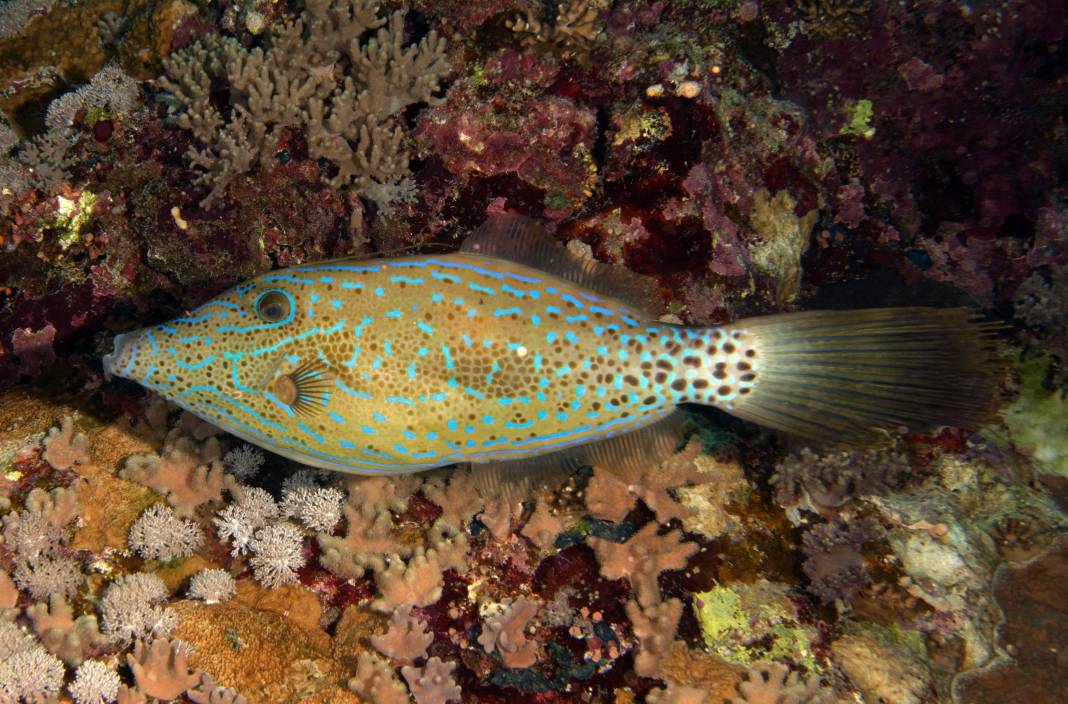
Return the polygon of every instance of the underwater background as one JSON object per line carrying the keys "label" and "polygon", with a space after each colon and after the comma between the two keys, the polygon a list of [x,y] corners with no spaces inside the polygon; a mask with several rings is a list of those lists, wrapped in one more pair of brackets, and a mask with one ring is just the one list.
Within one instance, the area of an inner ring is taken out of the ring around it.
{"label": "underwater background", "polygon": [[[1059,0],[574,0],[294,0],[4,0],[0,14],[0,702],[675,702],[691,704],[1068,702],[1068,134],[1068,8]],[[461,468],[368,479],[311,469],[250,446],[126,381],[105,378],[100,361],[115,335],[177,316],[233,285],[270,269],[341,256],[451,252],[489,216],[507,211],[544,220],[571,252],[653,277],[668,300],[669,322],[710,326],[768,312],[903,305],[968,306],[1003,324],[1007,374],[1000,418],[978,431],[901,436],[889,448],[844,450],[791,440],[709,409],[692,409],[698,429],[669,461],[633,472],[586,466],[560,486],[524,493]]]}

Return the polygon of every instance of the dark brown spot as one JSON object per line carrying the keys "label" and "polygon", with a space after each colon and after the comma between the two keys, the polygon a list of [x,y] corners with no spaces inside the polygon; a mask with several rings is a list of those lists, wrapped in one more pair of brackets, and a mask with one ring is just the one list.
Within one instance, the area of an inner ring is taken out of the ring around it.
{"label": "dark brown spot", "polygon": [[656,362],[657,369],[658,368],[670,371],[674,367],[670,362],[666,360],[661,359]]}
{"label": "dark brown spot", "polygon": [[667,379],[667,374],[664,372],[657,372],[654,377],[654,382],[659,384],[663,384]]}
{"label": "dark brown spot", "polygon": [[701,367],[701,361],[699,357],[691,355],[689,355],[683,358],[683,363],[693,367]]}
{"label": "dark brown spot", "polygon": [[751,391],[751,389],[747,387],[739,389],[739,394],[744,395],[748,395]]}
{"label": "dark brown spot", "polygon": [[723,349],[726,353],[730,354],[734,353],[736,349],[735,345],[731,342],[727,342],[723,345]]}
{"label": "dark brown spot", "polygon": [[755,380],[756,376],[754,373],[746,373],[739,378],[743,381],[748,382]]}
{"label": "dark brown spot", "polygon": [[709,387],[709,382],[704,379],[695,379],[692,384],[695,389],[703,389]]}
{"label": "dark brown spot", "polygon": [[638,379],[634,376],[628,374],[623,377],[624,382],[628,384],[636,387],[639,383]]}
{"label": "dark brown spot", "polygon": [[726,385],[722,385],[717,389],[717,393],[722,396],[730,395],[731,391],[731,387]]}
{"label": "dark brown spot", "polygon": [[738,363],[737,368],[741,371],[747,371],[751,369],[751,365],[747,362],[743,361]]}
{"label": "dark brown spot", "polygon": [[757,353],[756,350],[751,348],[751,349],[746,350],[745,355],[746,357],[751,358],[755,357]]}
{"label": "dark brown spot", "polygon": [[722,369],[718,369],[713,372],[713,375],[716,379],[721,380],[726,379],[727,375]]}
{"label": "dark brown spot", "polygon": [[682,379],[676,379],[671,383],[671,388],[676,391],[683,391],[686,387],[686,381]]}
{"label": "dark brown spot", "polygon": [[649,396],[644,399],[642,403],[645,405],[651,405],[655,403],[656,401],[656,397],[654,396]]}

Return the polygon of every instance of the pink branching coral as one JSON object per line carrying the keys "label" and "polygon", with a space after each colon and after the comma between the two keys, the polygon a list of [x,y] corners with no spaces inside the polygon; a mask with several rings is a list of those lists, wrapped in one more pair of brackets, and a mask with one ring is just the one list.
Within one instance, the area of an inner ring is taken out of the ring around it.
{"label": "pink branching coral", "polygon": [[528,639],[525,632],[526,627],[539,610],[538,604],[526,598],[522,597],[513,602],[501,613],[486,619],[477,642],[489,653],[498,652],[505,666],[509,668],[530,668],[537,660],[538,648],[536,641]]}
{"label": "pink branching coral", "polygon": [[558,535],[563,531],[564,525],[563,521],[556,515],[552,511],[544,500],[539,498],[534,511],[520,533],[541,549],[546,550],[552,547]]}
{"label": "pink branching coral", "polygon": [[633,600],[626,604],[625,609],[633,631],[639,643],[639,651],[634,660],[634,668],[636,673],[644,677],[657,677],[661,658],[668,656],[674,642],[683,606],[682,601],[674,597],[658,604],[643,607]]}
{"label": "pink branching coral", "polygon": [[343,538],[321,533],[317,538],[322,551],[321,564],[336,575],[348,579],[361,577],[368,568],[380,570],[386,568],[382,555],[391,554],[406,556],[411,555],[412,547],[401,543],[393,532],[393,518],[388,510],[376,511],[372,503],[365,503],[356,508],[351,502],[342,507],[347,527]]}
{"label": "pink branching coral", "polygon": [[396,607],[390,619],[389,629],[385,635],[372,636],[371,641],[376,650],[400,664],[412,664],[416,659],[426,657],[427,649],[434,637],[426,628],[425,624],[412,614],[412,605],[406,604]]}
{"label": "pink branching coral", "polygon": [[616,522],[621,521],[633,507],[636,499],[641,499],[656,515],[659,522],[665,523],[673,518],[684,519],[695,512],[677,502],[669,490],[688,484],[708,481],[709,477],[702,475],[694,465],[695,459],[700,456],[702,448],[701,440],[694,438],[681,450],[648,471],[632,471],[621,473],[599,467],[594,467],[594,473],[585,490],[587,508],[595,518]]}
{"label": "pink branching coral", "polygon": [[438,505],[443,510],[439,520],[448,522],[457,527],[462,527],[484,508],[484,501],[476,487],[476,483],[468,470],[454,470],[446,483],[443,475],[436,476],[427,481],[423,488],[423,493],[427,499]]}
{"label": "pink branching coral", "polygon": [[657,604],[662,601],[657,578],[661,571],[682,569],[688,560],[698,549],[697,544],[681,542],[681,531],[675,530],[662,535],[657,535],[658,524],[654,521],[647,524],[623,544],[599,538],[589,538],[588,542],[595,552],[601,567],[601,575],[608,579],[627,578],[640,604],[645,607]]}
{"label": "pink branching coral", "polygon": [[487,528],[492,536],[499,541],[506,541],[512,533],[512,527],[516,506],[507,499],[502,498],[493,501],[487,502],[483,511],[479,517],[480,522]]}
{"label": "pink branching coral", "polygon": [[200,683],[194,688],[187,691],[186,696],[195,704],[247,704],[247,699],[235,690],[218,686],[209,674],[202,672]]}
{"label": "pink branching coral", "polygon": [[404,666],[401,671],[417,704],[441,704],[461,698],[461,690],[452,677],[452,673],[456,666],[454,662],[446,663],[436,656],[428,659],[425,667]]}
{"label": "pink branching coral", "polygon": [[796,672],[791,672],[789,667],[780,663],[758,662],[753,665],[746,674],[746,679],[736,686],[742,697],[734,698],[732,704],[830,704],[833,700],[832,691],[821,686],[817,678],[804,679]]}
{"label": "pink branching coral", "polygon": [[140,483],[163,495],[181,516],[190,517],[200,504],[221,502],[223,490],[235,484],[233,478],[225,474],[222,460],[208,458],[216,453],[199,448],[191,438],[182,436],[176,439],[162,455],[137,455],[130,457],[120,474],[123,478]]}
{"label": "pink branching coral", "polygon": [[159,638],[152,641],[147,649],[142,641],[135,642],[133,653],[127,654],[127,661],[133,673],[138,690],[149,696],[166,701],[173,700],[197,684],[201,674],[190,672],[188,665],[188,646],[180,642]]}
{"label": "pink branching coral", "polygon": [[28,608],[27,613],[33,624],[34,629],[46,649],[72,667],[76,667],[81,664],[89,652],[105,643],[105,639],[99,630],[96,617],[92,615],[82,615],[75,619],[72,607],[61,594],[52,594],[50,604],[38,603]]}
{"label": "pink branching coral", "polygon": [[709,693],[705,690],[680,684],[680,683],[668,680],[666,689],[655,689],[649,692],[646,698],[647,704],[709,704]]}
{"label": "pink branching coral", "polygon": [[346,477],[344,483],[349,495],[349,502],[352,506],[369,507],[377,514],[388,511],[403,512],[407,507],[409,498],[421,485],[424,479],[416,474],[384,477],[370,477],[356,476]]}
{"label": "pink branching coral", "polygon": [[61,426],[50,431],[44,443],[44,451],[42,456],[53,468],[61,470],[71,469],[74,465],[88,463],[88,440],[83,433],[75,432],[73,417],[67,416],[62,421]]}
{"label": "pink branching coral", "polygon": [[425,606],[433,603],[440,597],[443,584],[442,574],[445,568],[441,563],[438,551],[430,550],[415,555],[406,565],[401,559],[394,559],[385,570],[376,573],[375,580],[381,596],[372,602],[372,608],[378,611],[389,612],[403,604],[412,604],[418,606]]}
{"label": "pink branching coral", "polygon": [[190,556],[204,543],[204,534],[193,521],[179,518],[169,506],[157,503],[149,506],[131,526],[128,539],[128,545],[144,559],[168,560]]}
{"label": "pink branching coral", "polygon": [[356,675],[348,681],[348,688],[366,700],[378,704],[408,704],[409,699],[408,693],[404,686],[393,677],[393,668],[370,653],[364,652],[359,655]]}

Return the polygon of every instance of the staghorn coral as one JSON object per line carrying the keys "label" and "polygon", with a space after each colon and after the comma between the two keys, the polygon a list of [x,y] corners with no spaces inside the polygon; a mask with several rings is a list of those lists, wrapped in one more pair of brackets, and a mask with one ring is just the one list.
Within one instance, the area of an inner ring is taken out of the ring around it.
{"label": "staghorn coral", "polygon": [[204,542],[204,534],[193,521],[180,519],[170,507],[157,503],[147,508],[131,526],[128,538],[128,545],[144,559],[167,560],[187,557],[193,554]]}
{"label": "staghorn coral", "polygon": [[282,522],[265,526],[257,530],[249,543],[252,556],[249,561],[256,579],[265,586],[274,587],[297,582],[298,578],[295,571],[304,565],[306,560],[302,552],[303,535],[295,525],[287,522]]}
{"label": "staghorn coral", "polygon": [[[269,34],[264,46],[249,50],[235,40],[210,36],[171,56],[164,64],[168,75],[160,80],[180,126],[191,131],[201,146],[190,148],[186,156],[200,172],[196,181],[211,188],[203,202],[210,207],[235,176],[270,162],[286,129],[304,130],[312,159],[329,159],[338,171],[326,179],[333,187],[354,186],[357,191],[387,207],[403,197],[409,184],[408,158],[398,112],[413,104],[430,100],[447,69],[443,43],[433,31],[417,45],[404,45],[403,13],[399,11],[383,19],[374,0],[313,0],[298,19],[278,23]],[[211,94],[224,84],[229,90],[229,121],[211,99]]]}
{"label": "staghorn coral", "polygon": [[406,604],[395,608],[390,619],[389,629],[386,634],[371,636],[371,643],[379,652],[400,664],[412,664],[417,658],[426,658],[427,648],[433,640],[433,634],[427,630],[425,624],[412,614],[412,605]]}
{"label": "staghorn coral", "polygon": [[34,629],[46,649],[72,667],[77,667],[83,662],[87,654],[105,643],[105,639],[98,627],[97,618],[93,615],[83,615],[75,619],[72,607],[62,594],[52,593],[49,604],[38,603],[28,608],[27,613],[33,624]]}
{"label": "staghorn coral", "polygon": [[409,665],[401,668],[402,675],[407,683],[415,700],[416,704],[445,704],[450,701],[459,700],[461,695],[461,690],[453,678],[452,673],[456,667],[456,662],[444,662],[436,656],[428,659],[425,666],[421,668]]}
{"label": "staghorn coral", "polygon": [[62,420],[61,427],[50,430],[48,435],[44,442],[44,451],[41,456],[54,468],[61,470],[69,469],[78,464],[85,464],[88,460],[88,441],[84,433],[74,431],[74,418],[67,416]]}
{"label": "staghorn coral", "polygon": [[372,654],[365,652],[361,652],[358,659],[356,675],[348,681],[349,689],[370,701],[382,704],[408,704],[409,700],[408,693],[404,686],[394,678],[393,669]]}
{"label": "staghorn coral", "polygon": [[699,548],[696,544],[681,542],[681,531],[675,530],[662,535],[657,534],[658,523],[651,521],[622,544],[599,538],[590,538],[588,542],[595,552],[601,567],[601,575],[608,579],[627,578],[642,608],[660,603],[661,596],[657,578],[661,571],[682,569],[688,560]]}
{"label": "staghorn coral", "polygon": [[628,601],[625,610],[635,636],[639,643],[639,651],[634,660],[634,671],[644,677],[656,677],[659,670],[659,661],[669,654],[676,635],[683,608],[683,602],[675,597],[657,604],[643,607],[634,601]]}
{"label": "staghorn coral", "polygon": [[136,455],[128,459],[120,474],[123,478],[141,483],[164,496],[180,516],[190,517],[197,507],[205,503],[217,503],[222,501],[222,491],[234,485],[233,478],[225,475],[223,465],[206,444],[199,448],[192,438],[181,436],[174,440],[162,455]]}
{"label": "staghorn coral", "polygon": [[538,613],[539,607],[536,602],[522,597],[506,605],[502,612],[485,620],[478,641],[488,653],[498,652],[506,668],[527,668],[533,666],[538,657],[538,643],[528,638],[525,631],[529,623]]}
{"label": "staghorn coral", "polygon": [[197,684],[200,679],[200,673],[190,672],[188,665],[189,648],[183,643],[162,638],[157,638],[146,648],[143,641],[136,642],[132,653],[127,654],[127,662],[133,673],[138,690],[151,697],[164,700],[173,700]]}
{"label": "staghorn coral", "polygon": [[137,640],[166,636],[177,625],[177,616],[170,610],[159,605],[168,595],[167,588],[160,578],[152,574],[140,572],[120,576],[105,589],[100,608],[104,633],[114,640],[124,644]]}
{"label": "staghorn coral", "polygon": [[75,673],[75,678],[68,688],[75,704],[104,704],[116,701],[121,681],[116,671],[101,661],[87,660],[78,667]]}
{"label": "staghorn coral", "polygon": [[737,685],[738,691],[743,696],[733,699],[732,704],[830,704],[833,700],[831,690],[821,687],[817,678],[805,679],[785,665],[771,662],[760,662],[754,664],[748,671],[744,680]]}
{"label": "staghorn coral", "polygon": [[202,600],[209,604],[227,601],[236,594],[236,582],[229,573],[221,569],[207,569],[199,572],[191,579],[189,587],[189,597]]}

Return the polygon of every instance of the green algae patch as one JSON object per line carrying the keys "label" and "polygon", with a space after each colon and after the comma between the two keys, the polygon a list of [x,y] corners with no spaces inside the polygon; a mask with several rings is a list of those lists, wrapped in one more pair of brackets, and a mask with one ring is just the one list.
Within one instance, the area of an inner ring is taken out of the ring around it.
{"label": "green algae patch", "polygon": [[1021,358],[1016,364],[1020,379],[1019,395],[1015,402],[1003,411],[1003,418],[1012,441],[1016,446],[1031,455],[1039,468],[1048,473],[1068,477],[1068,399],[1060,389],[1047,387],[1050,360],[1047,355],[1034,355]]}
{"label": "green algae patch", "polygon": [[867,99],[861,99],[848,103],[845,109],[847,121],[840,129],[839,134],[843,136],[854,136],[869,140],[873,138],[876,132],[871,123],[874,116],[874,109],[872,101]]}
{"label": "green algae patch", "polygon": [[758,660],[789,661],[802,664],[815,673],[821,669],[810,644],[817,634],[802,624],[784,585],[761,580],[756,583],[729,588],[718,586],[694,596],[693,607],[707,650],[730,663],[747,667]]}
{"label": "green algae patch", "polygon": [[83,191],[77,200],[70,200],[61,195],[57,196],[58,200],[58,215],[51,225],[57,232],[60,246],[62,250],[66,250],[80,239],[82,232],[91,219],[92,209],[97,196],[89,191]]}

